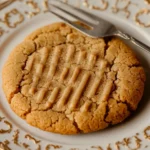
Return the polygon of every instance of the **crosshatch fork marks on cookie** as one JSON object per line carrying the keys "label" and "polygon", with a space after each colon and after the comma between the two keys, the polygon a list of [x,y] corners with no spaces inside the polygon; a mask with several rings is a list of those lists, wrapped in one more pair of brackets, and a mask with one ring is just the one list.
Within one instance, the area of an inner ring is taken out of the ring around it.
{"label": "crosshatch fork marks on cookie", "polygon": [[40,91],[39,92],[37,98],[37,103],[40,103],[42,100],[46,92],[46,90],[49,86],[53,76],[55,75],[53,74],[55,74],[58,62],[60,53],[61,52],[61,48],[60,50],[57,46],[55,49],[55,52],[51,62],[50,68],[47,75],[47,81],[44,86],[44,88]]}
{"label": "crosshatch fork marks on cookie", "polygon": [[42,76],[42,71],[46,62],[48,55],[48,50],[45,48],[44,48],[40,51],[42,51],[41,57],[42,55],[40,63],[38,64],[38,68],[36,69],[36,73],[34,77],[33,75],[33,83],[29,92],[29,93],[34,94],[35,90],[36,87],[39,81],[41,74]]}
{"label": "crosshatch fork marks on cookie", "polygon": [[[95,95],[98,88],[100,88],[103,77],[105,72],[108,67],[108,63],[96,53],[81,51],[77,53],[74,46],[69,43],[65,48],[61,45],[54,48],[54,50],[52,51],[45,47],[42,48],[38,51],[40,59],[39,64],[36,64],[37,66],[35,73],[36,74],[32,74],[32,82],[28,92],[29,94],[33,94],[35,100],[37,104],[41,104],[46,96],[46,101],[44,105],[45,109],[50,109],[55,105],[57,111],[64,111],[65,109],[74,110],[78,108],[78,104],[84,93],[84,91],[88,86],[92,86],[85,96],[89,99],[83,103],[81,109],[82,112],[87,111],[90,106],[91,106],[92,102],[91,98]],[[105,86],[108,87],[102,90],[102,94],[96,102],[98,104],[102,101],[107,99],[112,89],[113,81],[109,80],[108,81]],[[58,71],[57,68],[60,64],[60,58],[64,53],[65,50],[66,55],[64,59],[64,63],[62,64],[63,68],[61,70],[58,75],[58,85],[53,85],[52,81],[55,81],[54,77],[56,72]],[[47,64],[47,60],[49,60],[49,64],[46,75],[46,80],[41,88],[37,89],[38,84],[41,82],[43,73],[45,68]],[[36,55],[33,55],[28,61],[26,68],[29,71],[31,71],[36,62],[35,60]],[[99,65],[99,71],[95,72],[95,76],[92,76],[91,73],[98,59],[100,60]],[[65,86],[64,85],[65,80],[72,68],[72,64],[75,65],[69,78]],[[47,92],[50,86],[52,86],[51,92]],[[92,85],[89,85],[91,78],[93,81]],[[84,69],[82,63],[84,62],[86,67]],[[75,53],[77,56],[75,60]],[[75,62],[72,63],[73,58]],[[79,75],[81,78],[79,79]]]}

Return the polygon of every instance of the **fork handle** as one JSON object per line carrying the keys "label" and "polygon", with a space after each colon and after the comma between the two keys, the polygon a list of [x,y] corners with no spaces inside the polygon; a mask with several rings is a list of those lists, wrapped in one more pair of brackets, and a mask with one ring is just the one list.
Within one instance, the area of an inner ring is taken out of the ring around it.
{"label": "fork handle", "polygon": [[115,35],[124,39],[132,43],[138,47],[150,53],[150,47],[145,44],[142,42],[136,39],[129,35],[122,32],[118,30],[115,34]]}

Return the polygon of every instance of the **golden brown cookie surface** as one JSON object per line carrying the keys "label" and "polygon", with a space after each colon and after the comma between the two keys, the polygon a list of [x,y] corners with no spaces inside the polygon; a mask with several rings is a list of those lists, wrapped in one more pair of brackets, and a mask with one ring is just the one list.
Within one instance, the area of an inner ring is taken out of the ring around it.
{"label": "golden brown cookie surface", "polygon": [[143,94],[145,78],[144,70],[143,69],[133,53],[123,42],[118,39],[112,39],[107,43],[102,39],[93,39],[83,35],[63,23],[57,23],[38,29],[30,35],[19,45],[11,53],[3,69],[3,88],[11,107],[16,114],[25,119],[30,124],[44,130],[64,134],[75,134],[81,132],[85,133],[99,130],[107,127],[112,124],[120,123],[130,115],[131,111],[136,110],[138,104]]}

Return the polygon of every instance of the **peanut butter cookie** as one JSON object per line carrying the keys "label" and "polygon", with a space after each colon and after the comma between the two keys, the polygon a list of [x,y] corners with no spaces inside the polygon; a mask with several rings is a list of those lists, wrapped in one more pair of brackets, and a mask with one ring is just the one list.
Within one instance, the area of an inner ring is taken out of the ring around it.
{"label": "peanut butter cookie", "polygon": [[46,131],[64,134],[72,134],[93,132],[107,127],[111,125],[117,124],[123,121],[137,108],[138,104],[142,97],[144,88],[145,76],[144,70],[136,57],[129,47],[125,45],[122,41],[116,38],[112,38],[109,42],[105,42],[103,38],[95,39],[88,37],[73,29],[69,26],[63,23],[56,23],[37,30],[31,34],[20,44],[13,50],[5,64],[2,72],[3,84],[3,89],[13,111],[19,116],[26,120],[30,124],[41,129]]}

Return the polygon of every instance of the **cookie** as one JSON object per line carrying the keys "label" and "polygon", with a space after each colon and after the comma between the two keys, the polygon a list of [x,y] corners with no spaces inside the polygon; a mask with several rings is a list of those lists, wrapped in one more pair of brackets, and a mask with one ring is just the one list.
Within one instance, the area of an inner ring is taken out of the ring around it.
{"label": "cookie", "polygon": [[144,69],[130,48],[119,39],[113,38],[106,42],[103,38],[95,39],[86,36],[67,25],[63,23],[57,23],[40,28],[31,34],[20,44],[12,51],[3,68],[2,76],[3,84],[3,90],[12,109],[16,114],[27,121],[31,125],[46,131],[64,134],[88,133],[106,128],[111,125],[117,124],[123,121],[137,108],[138,104],[142,97],[144,89],[145,77]]}

